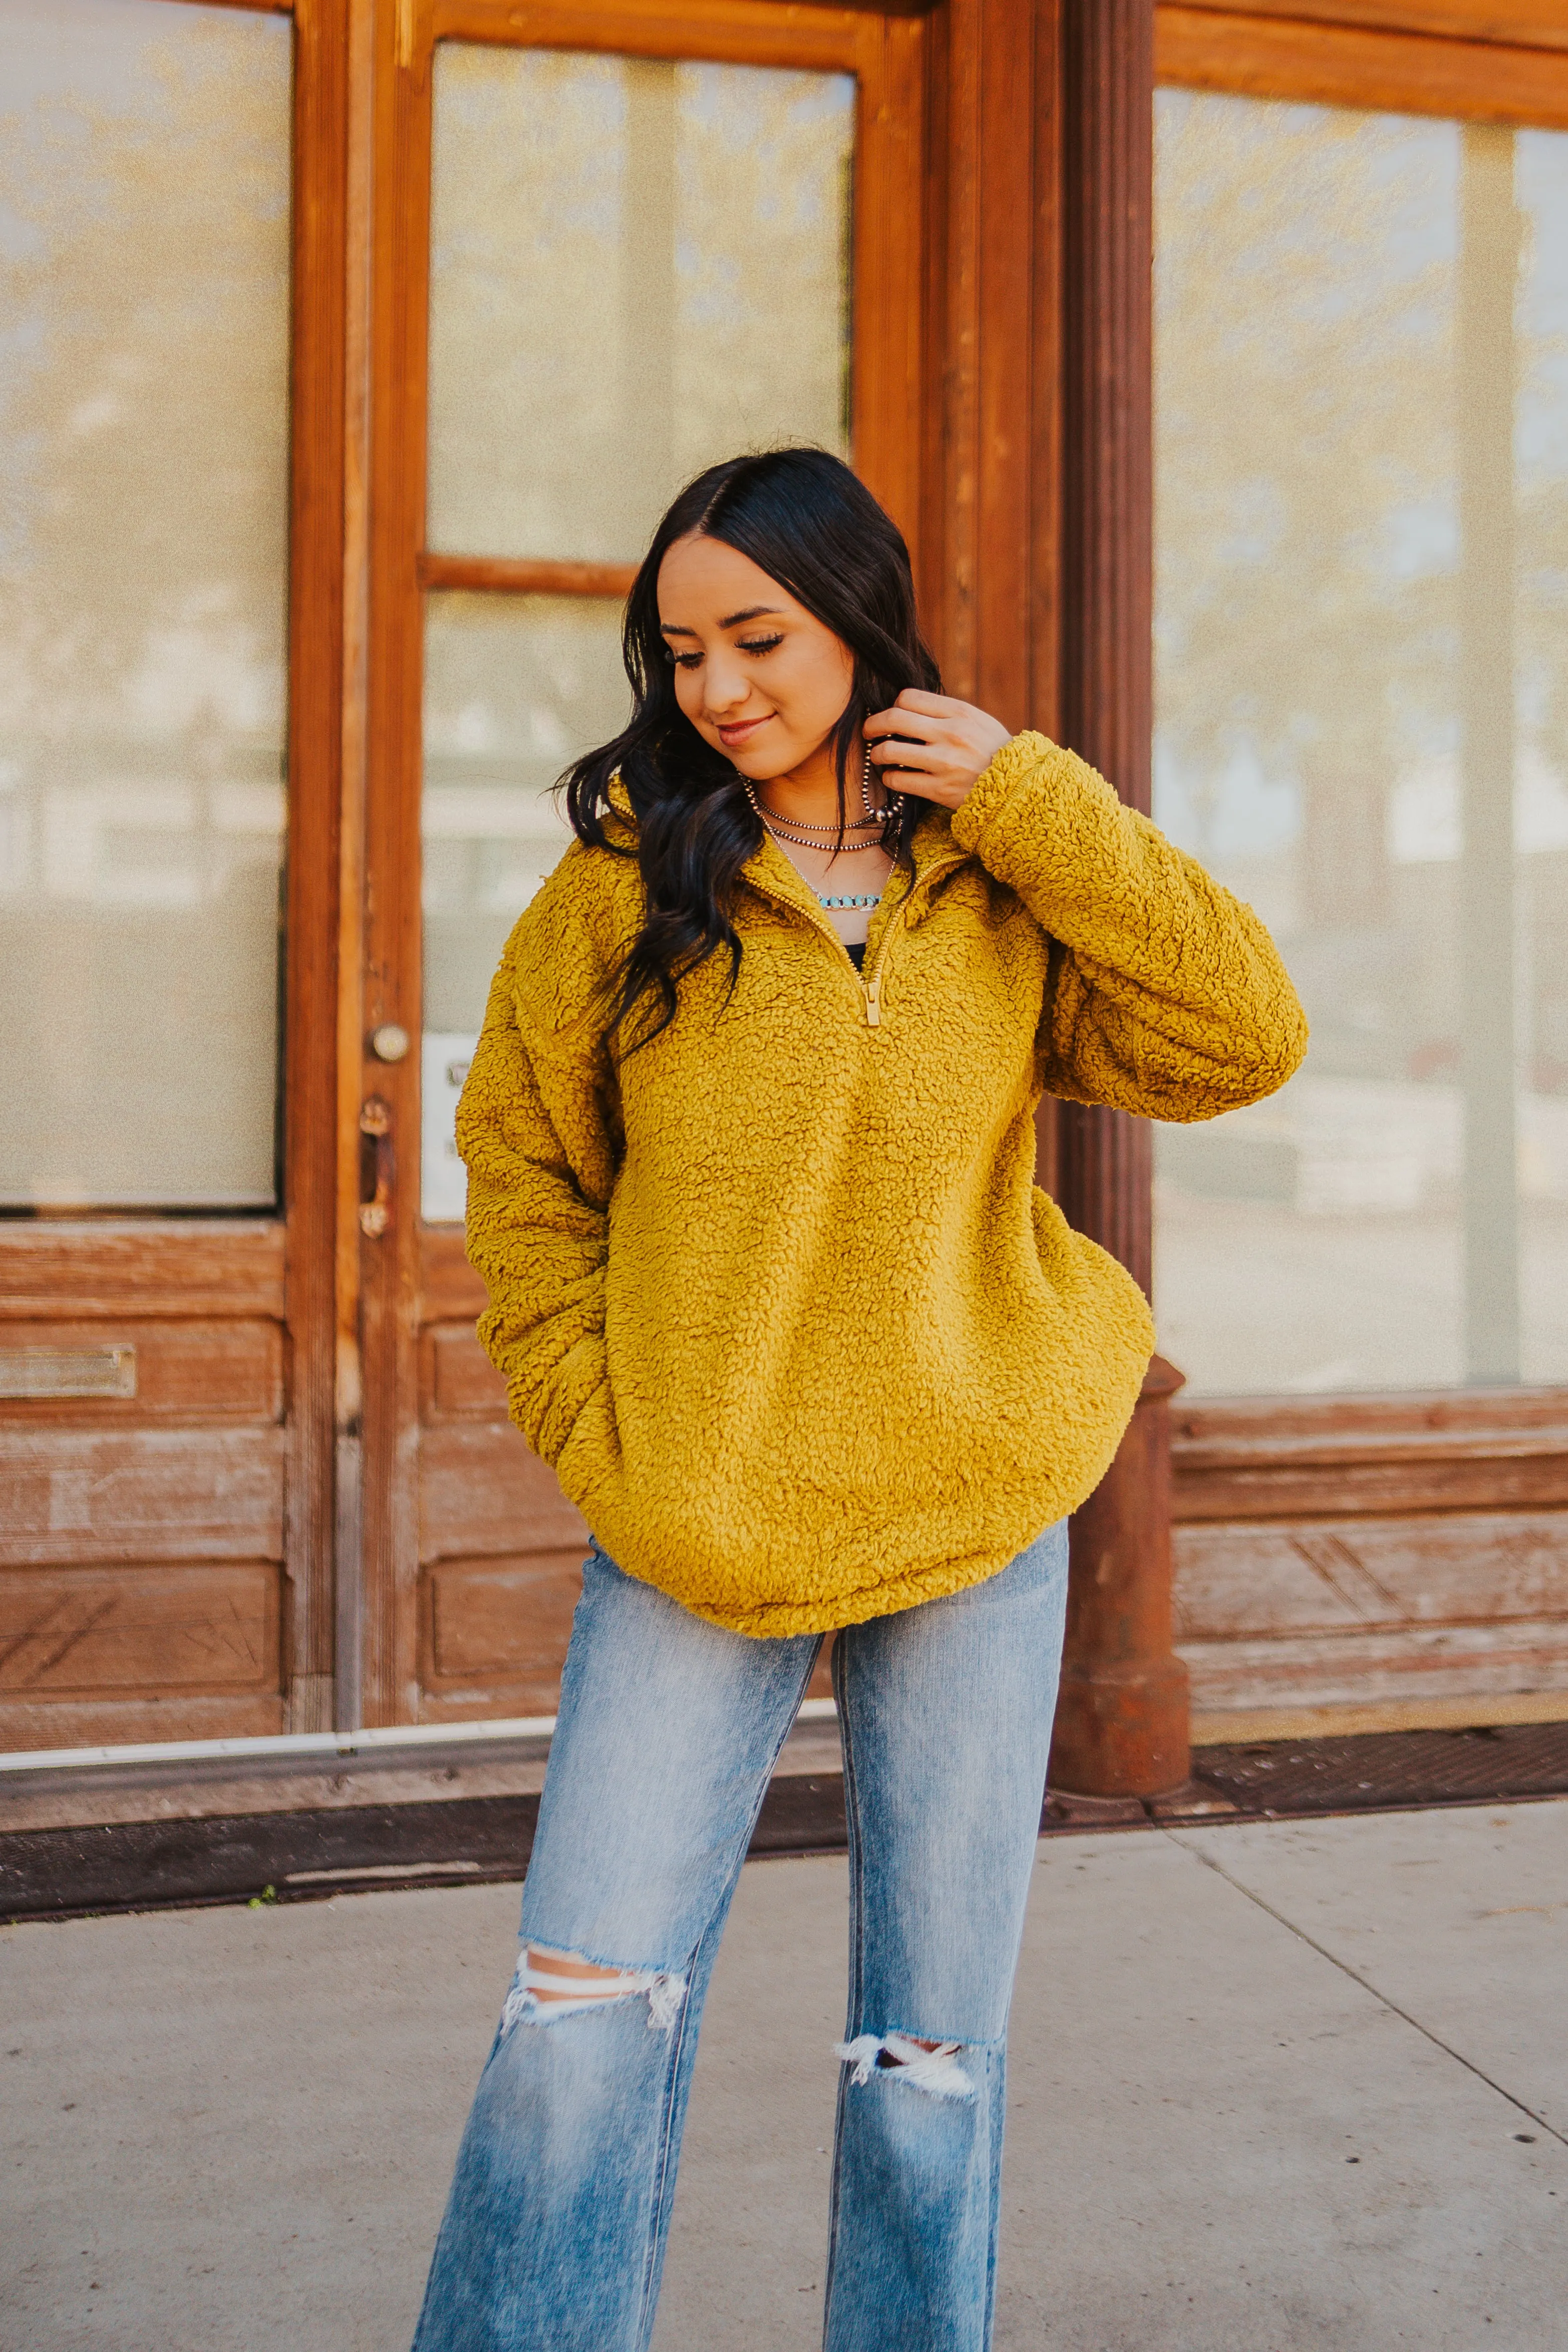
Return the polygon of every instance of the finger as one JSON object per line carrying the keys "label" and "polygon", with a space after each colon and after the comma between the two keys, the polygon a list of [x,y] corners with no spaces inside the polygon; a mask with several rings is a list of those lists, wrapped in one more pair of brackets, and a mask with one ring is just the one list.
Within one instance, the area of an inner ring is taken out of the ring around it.
{"label": "finger", "polygon": [[894,707],[873,715],[864,721],[862,730],[862,738],[869,742],[892,733],[919,734],[923,736],[929,733],[934,722],[929,719]]}
{"label": "finger", "polygon": [[912,688],[904,689],[897,698],[896,708],[904,712],[914,712],[931,717],[954,716],[967,707],[952,698]]}
{"label": "finger", "polygon": [[868,721],[862,730],[862,738],[869,743],[892,738],[929,743],[939,739],[944,731],[940,721],[916,714],[897,710],[884,715],[888,723],[880,727],[875,721]]}
{"label": "finger", "polygon": [[879,770],[917,769],[922,772],[934,772],[949,764],[946,754],[940,746],[915,741],[890,740],[868,745],[868,756]]}

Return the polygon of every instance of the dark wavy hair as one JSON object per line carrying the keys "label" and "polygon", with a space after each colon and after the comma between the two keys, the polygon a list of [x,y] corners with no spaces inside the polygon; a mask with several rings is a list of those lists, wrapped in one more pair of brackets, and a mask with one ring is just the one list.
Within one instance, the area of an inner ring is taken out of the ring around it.
{"label": "dark wavy hair", "polygon": [[[671,545],[695,532],[720,541],[747,556],[844,642],[854,662],[849,699],[833,732],[841,827],[846,820],[846,763],[857,728],[908,687],[940,692],[938,667],[919,634],[911,565],[904,538],[848,466],[821,448],[791,447],[730,459],[702,473],[680,492],[659,524],[630,593],[623,620],[622,649],[634,702],[629,725],[618,737],[578,761],[560,780],[571,828],[584,844],[638,860],[645,894],[645,921],[610,982],[610,1020],[617,1024],[641,1007],[637,1045],[651,1043],[675,1017],[679,982],[722,948],[731,957],[730,988],[738,977],[742,947],[733,919],[740,870],[765,835],[736,769],[701,737],[677,707],[672,654],[661,634],[656,586],[661,564]],[[637,824],[634,848],[609,814],[611,782],[618,772]],[[924,803],[908,798],[890,849],[904,858]]]}

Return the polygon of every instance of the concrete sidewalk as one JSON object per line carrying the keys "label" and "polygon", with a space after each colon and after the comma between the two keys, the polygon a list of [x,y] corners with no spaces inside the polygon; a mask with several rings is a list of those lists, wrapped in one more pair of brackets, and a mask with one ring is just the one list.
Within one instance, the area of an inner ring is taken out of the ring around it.
{"label": "concrete sidewalk", "polygon": [[[1042,1845],[1015,2011],[998,2347],[1064,2352],[1558,2352],[1568,2337],[1568,1801],[1479,1810],[1052,1839]],[[460,2125],[513,1962],[517,1890],[486,1885],[0,1930],[0,2345],[5,2352],[405,2352]],[[844,1966],[844,1864],[824,1859],[748,1865],[714,1987],[694,2097],[656,2352],[809,2352],[820,2342],[821,2250]]]}

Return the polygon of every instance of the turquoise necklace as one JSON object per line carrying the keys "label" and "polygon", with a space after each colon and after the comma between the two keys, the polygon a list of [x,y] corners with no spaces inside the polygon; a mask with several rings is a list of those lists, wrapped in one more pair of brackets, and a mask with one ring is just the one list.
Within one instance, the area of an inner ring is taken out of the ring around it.
{"label": "turquoise necklace", "polygon": [[[852,854],[883,846],[886,826],[902,814],[903,795],[891,795],[888,803],[879,811],[873,804],[870,796],[871,760],[867,750],[862,772],[862,794],[867,814],[848,829],[864,831],[875,825],[878,829],[873,840],[857,842],[839,841],[839,854]],[[781,830],[778,820],[762,805],[758,791],[750,780],[743,776],[739,779],[754,809],[767,831],[784,847],[791,840],[800,846],[813,849],[825,848],[828,844],[803,837],[807,834],[828,835],[831,828],[803,824],[799,820],[789,831]],[[882,894],[826,895],[814,891],[819,905],[828,911],[873,909],[882,903]]]}

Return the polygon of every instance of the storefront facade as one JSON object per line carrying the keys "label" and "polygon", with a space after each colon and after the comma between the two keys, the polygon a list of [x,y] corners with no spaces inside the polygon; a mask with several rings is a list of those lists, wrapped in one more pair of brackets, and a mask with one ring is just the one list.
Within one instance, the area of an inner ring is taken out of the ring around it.
{"label": "storefront facade", "polygon": [[1112,0],[962,0],[892,15],[774,0],[298,0],[293,9],[179,0],[1,0],[5,497],[0,555],[9,1134],[0,1181],[0,1747],[18,1750],[550,1715],[573,1601],[582,1524],[514,1432],[476,1341],[450,1116],[498,945],[563,839],[547,789],[572,751],[618,723],[617,611],[647,529],[679,480],[734,447],[809,438],[848,455],[907,531],[948,688],[1072,741],[1261,908],[1279,930],[1314,1019],[1314,1060],[1280,1108],[1162,1138],[1100,1113],[1041,1116],[1041,1179],[1148,1280],[1185,1394],[1155,1393],[1081,1552],[1073,1671],[1083,1705],[1145,1687],[1205,1736],[1368,1707],[1412,1722],[1568,1712],[1568,699],[1559,677],[1567,533],[1568,15],[1555,7],[1148,7]]}

